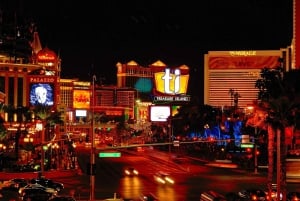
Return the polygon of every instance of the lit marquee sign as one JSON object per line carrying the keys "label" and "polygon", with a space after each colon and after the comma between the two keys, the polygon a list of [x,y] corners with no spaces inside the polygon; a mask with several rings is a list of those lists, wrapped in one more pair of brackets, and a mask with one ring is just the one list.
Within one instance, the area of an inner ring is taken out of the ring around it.
{"label": "lit marquee sign", "polygon": [[53,76],[29,76],[28,79],[29,85],[28,83],[29,90],[28,88],[29,93],[28,97],[30,105],[33,106],[41,105],[48,106],[54,106],[56,103],[56,93],[57,93],[56,89],[57,77]]}
{"label": "lit marquee sign", "polygon": [[182,75],[180,69],[176,69],[172,72],[171,73],[171,69],[167,68],[166,67],[165,72],[159,72],[154,74],[155,85],[154,96],[154,102],[189,102],[190,100],[190,96],[186,95],[189,77],[189,75]]}
{"label": "lit marquee sign", "polygon": [[90,107],[90,92],[87,90],[74,90],[73,93],[73,107],[79,109],[79,108],[84,109],[89,109]]}

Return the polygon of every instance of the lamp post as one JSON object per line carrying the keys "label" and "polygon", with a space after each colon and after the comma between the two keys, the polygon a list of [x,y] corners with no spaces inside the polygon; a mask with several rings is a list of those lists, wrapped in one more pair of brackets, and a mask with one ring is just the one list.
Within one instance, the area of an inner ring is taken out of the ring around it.
{"label": "lamp post", "polygon": [[58,155],[58,152],[57,154],[59,147],[59,146],[56,142],[52,144],[51,145],[51,159],[50,157],[51,163],[51,169],[54,168],[55,168],[55,169],[59,167],[58,162],[58,157],[57,159]]}
{"label": "lamp post", "polygon": [[95,163],[95,155],[94,151],[95,147],[95,126],[94,116],[95,102],[95,85],[96,77],[97,76],[93,75],[92,80],[92,97],[91,95],[92,101],[92,112],[91,116],[92,116],[91,126],[92,130],[91,135],[91,140],[90,165],[90,201],[94,201],[95,185],[95,177],[94,173]]}
{"label": "lamp post", "polygon": [[45,132],[43,122],[39,121],[36,124],[36,131],[39,131],[41,135],[41,175],[45,174],[44,173],[44,169],[45,157],[44,142],[45,144]]}
{"label": "lamp post", "polygon": [[7,147],[5,147],[7,146],[1,143],[0,144],[0,150],[5,151]]}
{"label": "lamp post", "polygon": [[31,137],[29,136],[31,135],[27,135],[24,139],[24,142],[27,143],[32,143],[33,142],[33,138]]}
{"label": "lamp post", "polygon": [[281,148],[280,134],[281,134],[279,129],[276,130],[276,135],[277,141],[276,139],[277,149],[277,157],[276,168],[277,166],[276,174],[277,192],[277,198],[280,198],[281,188],[281,177],[282,179],[281,174],[281,151],[280,146]]}
{"label": "lamp post", "polygon": [[254,173],[257,174],[258,172],[258,161],[257,156],[258,158],[257,153],[257,146],[256,142],[257,132],[257,126],[255,126],[255,132],[254,143],[253,141],[254,145]]}
{"label": "lamp post", "polygon": [[[30,144],[33,143],[33,138],[29,135],[31,134],[27,134],[25,138],[23,139],[24,143],[27,143],[25,144],[29,145],[29,142]],[[28,163],[29,159],[29,155],[28,157],[29,154],[28,151],[29,153],[28,149],[29,151],[28,147],[26,151],[26,158]]]}
{"label": "lamp post", "polygon": [[169,140],[168,138],[169,143],[168,147],[169,153],[170,155],[171,151],[171,144],[172,130],[172,120],[170,116],[168,120],[169,121],[168,124],[168,136]]}

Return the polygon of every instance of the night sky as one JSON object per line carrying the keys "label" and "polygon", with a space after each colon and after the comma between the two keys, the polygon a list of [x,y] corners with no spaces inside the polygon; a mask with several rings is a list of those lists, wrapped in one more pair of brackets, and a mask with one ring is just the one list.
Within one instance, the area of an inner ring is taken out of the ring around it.
{"label": "night sky", "polygon": [[159,60],[171,67],[179,66],[184,64],[190,67],[191,75],[192,93],[203,95],[203,78],[204,54],[209,51],[226,50],[268,50],[284,48],[290,45],[292,40],[293,16],[292,0],[200,0],[185,1],[173,0],[88,0],[84,1],[66,0],[39,1],[34,0],[1,0],[0,5],[11,11],[15,11],[28,18],[32,18],[37,24],[42,46],[46,46],[59,54],[62,60],[62,78],[79,78],[83,80],[90,80],[91,74],[105,78],[103,84],[116,84],[116,62],[126,63],[133,60],[143,66],[147,66]]}

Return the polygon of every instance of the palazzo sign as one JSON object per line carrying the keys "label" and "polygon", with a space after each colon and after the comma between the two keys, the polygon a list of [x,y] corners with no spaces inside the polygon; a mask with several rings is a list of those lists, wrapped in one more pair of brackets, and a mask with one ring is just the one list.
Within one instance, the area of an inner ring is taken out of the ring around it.
{"label": "palazzo sign", "polygon": [[173,69],[173,71],[170,70],[172,69],[167,68],[166,67],[165,72],[159,72],[154,74],[154,78],[155,84],[153,102],[158,103],[164,103],[177,102],[182,103],[191,101],[190,100],[190,96],[186,95],[189,77],[189,75],[182,75],[180,69]]}

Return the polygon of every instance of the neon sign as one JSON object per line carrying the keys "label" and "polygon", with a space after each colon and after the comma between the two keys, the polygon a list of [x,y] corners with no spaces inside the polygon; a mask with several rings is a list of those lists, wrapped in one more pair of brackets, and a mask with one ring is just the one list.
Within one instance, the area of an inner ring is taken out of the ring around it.
{"label": "neon sign", "polygon": [[175,102],[181,103],[190,101],[190,96],[186,95],[189,77],[189,75],[182,75],[180,69],[174,69],[172,74],[171,69],[167,68],[166,67],[165,72],[159,72],[154,74],[155,86],[153,101],[153,102],[158,103],[158,102],[162,103]]}
{"label": "neon sign", "polygon": [[172,95],[185,94],[187,90],[189,75],[181,75],[180,69],[175,69],[173,75],[170,70],[169,68],[165,69],[165,72],[159,72],[154,74],[155,78],[156,90],[157,92],[169,95]]}

